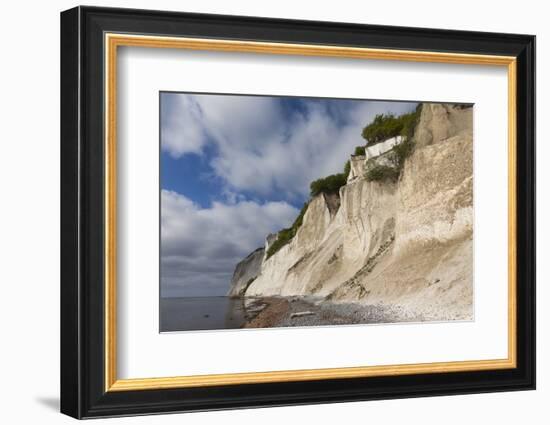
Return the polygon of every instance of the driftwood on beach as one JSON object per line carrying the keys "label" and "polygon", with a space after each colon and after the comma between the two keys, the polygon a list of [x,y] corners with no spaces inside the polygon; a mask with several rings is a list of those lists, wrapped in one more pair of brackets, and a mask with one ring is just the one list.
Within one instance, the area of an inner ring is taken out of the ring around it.
{"label": "driftwood on beach", "polygon": [[294,318],[313,315],[315,314],[315,312],[309,311],[304,311],[302,312],[298,312],[292,313],[290,317],[291,319]]}

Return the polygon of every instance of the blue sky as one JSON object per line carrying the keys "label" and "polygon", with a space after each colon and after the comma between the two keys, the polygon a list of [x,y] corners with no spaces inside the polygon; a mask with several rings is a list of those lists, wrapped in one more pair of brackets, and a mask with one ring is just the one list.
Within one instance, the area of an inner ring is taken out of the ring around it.
{"label": "blue sky", "polygon": [[289,225],[308,196],[310,181],[340,171],[355,146],[364,144],[360,131],[379,113],[403,114],[414,109],[417,103],[263,96],[194,94],[162,92],[161,97],[161,296],[193,296],[224,295],[227,291],[235,265],[251,251],[262,245],[266,235]]}

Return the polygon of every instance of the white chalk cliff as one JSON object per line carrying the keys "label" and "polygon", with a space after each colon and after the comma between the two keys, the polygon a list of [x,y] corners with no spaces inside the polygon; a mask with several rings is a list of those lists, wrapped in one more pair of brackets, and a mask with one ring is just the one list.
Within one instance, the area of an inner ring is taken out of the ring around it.
{"label": "white chalk cliff", "polygon": [[232,277],[230,289],[227,295],[232,297],[243,296],[248,287],[258,275],[261,270],[261,266],[264,256],[264,248],[258,248],[247,256],[247,257],[237,264]]}
{"label": "white chalk cliff", "polygon": [[[318,195],[310,201],[301,226],[292,240],[267,259],[264,252],[257,251],[255,256],[239,266],[237,275],[243,277],[234,281],[230,294],[246,296],[271,296],[315,295],[336,302],[350,302],[385,305],[397,308],[405,315],[431,320],[473,319],[473,199],[472,108],[437,104],[423,104],[414,135],[416,150],[406,159],[398,181],[367,181],[360,165],[361,157],[352,162],[353,177],[339,190],[339,196]],[[246,263],[252,264],[247,271]]]}

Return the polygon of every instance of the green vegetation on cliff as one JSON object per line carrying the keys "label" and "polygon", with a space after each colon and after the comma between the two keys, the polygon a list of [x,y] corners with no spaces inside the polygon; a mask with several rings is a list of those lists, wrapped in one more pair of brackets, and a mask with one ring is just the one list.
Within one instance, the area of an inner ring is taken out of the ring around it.
{"label": "green vegetation on cliff", "polygon": [[295,220],[291,227],[283,229],[278,232],[276,240],[272,244],[269,248],[266,253],[266,260],[270,257],[280,249],[284,246],[289,243],[296,234],[303,222],[303,218],[307,209],[309,202],[305,202],[298,216]]}
{"label": "green vegetation on cliff", "polygon": [[310,194],[312,198],[322,193],[338,193],[340,188],[346,184],[347,176],[343,173],[336,174],[330,175],[329,176],[315,180],[310,185]]}
{"label": "green vegetation on cliff", "polygon": [[[399,122],[399,133],[389,137],[395,137],[395,135],[400,135],[404,137],[404,141],[396,146],[389,152],[388,156],[393,166],[377,164],[372,165],[367,171],[365,177],[369,181],[384,181],[386,180],[397,181],[403,168],[406,158],[410,156],[414,150],[415,144],[414,135],[414,131],[419,119],[422,106],[419,104],[414,112],[402,115],[393,119]],[[365,129],[362,134],[365,138]],[[364,128],[366,129],[375,123],[374,123]]]}
{"label": "green vegetation on cliff", "polygon": [[[420,116],[421,104],[419,104],[414,112],[395,117],[391,114],[380,114],[376,116],[372,123],[363,129],[362,135],[367,141],[367,146],[377,143],[398,135],[405,136],[405,141],[392,149],[391,160],[395,166],[375,165],[367,171],[365,178],[369,181],[381,181],[386,180],[397,181],[405,160],[414,151],[414,130]],[[321,194],[338,194],[341,187],[345,185],[351,169],[350,160],[345,163],[343,172],[317,179],[310,184],[310,197],[312,198]],[[303,206],[298,216],[291,227],[280,230],[275,240],[266,252],[266,260],[274,254],[293,239],[303,222],[303,218],[309,204],[308,200]],[[365,146],[357,146],[354,151],[355,156],[365,155]]]}
{"label": "green vegetation on cliff", "polygon": [[365,154],[365,146],[356,146],[353,155],[356,156],[364,156]]}
{"label": "green vegetation on cliff", "polygon": [[376,165],[369,169],[366,173],[365,177],[367,181],[383,181],[390,180],[394,182],[398,180],[399,176],[399,170],[395,169],[394,167],[382,165]]}
{"label": "green vegetation on cliff", "polygon": [[320,178],[310,183],[310,195],[312,198],[322,193],[330,194],[334,193],[338,193],[340,188],[346,184],[348,176],[351,170],[351,165],[349,159],[345,164],[343,173],[339,173]]}
{"label": "green vegetation on cliff", "polygon": [[397,116],[390,114],[380,114],[376,115],[373,121],[363,129],[362,136],[367,142],[367,146],[373,145],[391,138],[398,136],[403,136],[407,138],[412,138],[417,121],[420,114],[421,104],[419,104],[414,112]]}
{"label": "green vegetation on cliff", "polygon": [[346,178],[346,180],[348,176],[351,171],[351,165],[350,160],[347,160],[344,167],[344,174]]}

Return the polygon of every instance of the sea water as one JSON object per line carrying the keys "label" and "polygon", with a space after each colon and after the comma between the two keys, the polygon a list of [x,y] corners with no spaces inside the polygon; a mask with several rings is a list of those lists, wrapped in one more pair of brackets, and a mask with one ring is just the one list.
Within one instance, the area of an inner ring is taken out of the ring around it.
{"label": "sea water", "polygon": [[160,298],[160,332],[166,332],[200,330],[233,329],[241,328],[246,322],[246,317],[243,299],[220,296],[211,296],[209,297],[198,297]]}

